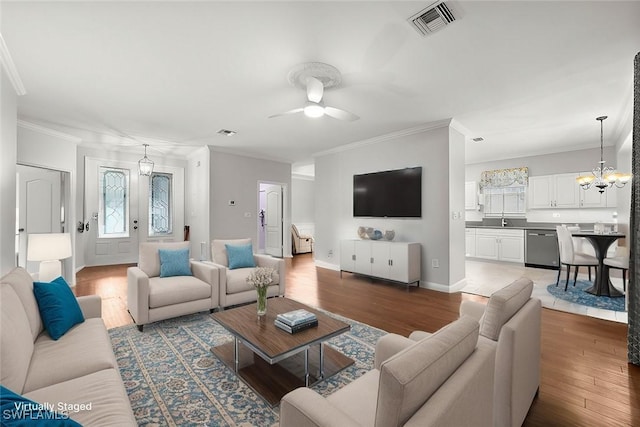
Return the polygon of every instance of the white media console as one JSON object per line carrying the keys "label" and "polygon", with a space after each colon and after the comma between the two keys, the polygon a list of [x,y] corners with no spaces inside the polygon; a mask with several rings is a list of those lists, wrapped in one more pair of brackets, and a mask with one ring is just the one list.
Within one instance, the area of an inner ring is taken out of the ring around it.
{"label": "white media console", "polygon": [[421,273],[421,247],[419,243],[407,242],[398,242],[379,240],[366,240],[352,239],[341,241],[340,262],[340,274],[344,271],[383,279],[409,285],[413,283],[419,284]]}

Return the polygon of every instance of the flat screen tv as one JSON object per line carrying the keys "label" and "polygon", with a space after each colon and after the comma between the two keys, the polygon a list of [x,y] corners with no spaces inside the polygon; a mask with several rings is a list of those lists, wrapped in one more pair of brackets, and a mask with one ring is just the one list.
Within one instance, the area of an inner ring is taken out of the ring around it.
{"label": "flat screen tv", "polygon": [[353,179],[353,217],[385,217],[408,218],[421,218],[422,196],[421,186],[422,180],[422,166],[402,169],[355,175]]}

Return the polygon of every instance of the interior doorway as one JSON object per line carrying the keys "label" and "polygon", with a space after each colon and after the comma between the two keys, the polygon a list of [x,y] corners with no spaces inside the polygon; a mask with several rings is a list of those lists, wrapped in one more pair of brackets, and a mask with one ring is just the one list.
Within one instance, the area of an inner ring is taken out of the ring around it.
{"label": "interior doorway", "polygon": [[[15,244],[17,265],[24,268],[31,273],[38,272],[40,262],[27,261],[28,234],[41,233],[70,233],[69,210],[71,189],[70,185],[70,173],[52,169],[23,165],[16,165],[16,204],[17,208],[16,217],[16,229]],[[63,267],[63,276],[70,281],[73,276],[71,258],[62,261]]]}
{"label": "interior doorway", "polygon": [[257,220],[258,234],[258,253],[264,253],[272,256],[282,258],[285,253],[284,246],[287,240],[285,234],[285,211],[286,185],[281,183],[265,182],[258,182],[258,211]]}

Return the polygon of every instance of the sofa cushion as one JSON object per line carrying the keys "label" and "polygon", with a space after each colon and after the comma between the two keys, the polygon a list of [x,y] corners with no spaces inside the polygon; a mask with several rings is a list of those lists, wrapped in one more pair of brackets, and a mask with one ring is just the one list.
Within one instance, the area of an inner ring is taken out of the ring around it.
{"label": "sofa cushion", "polygon": [[253,250],[251,244],[245,245],[236,245],[226,244],[225,246],[229,265],[228,266],[229,269],[247,268],[256,267],[255,261],[253,257]]}
{"label": "sofa cushion", "polygon": [[492,294],[489,300],[483,316],[480,321],[480,334],[492,340],[497,341],[503,325],[530,299],[533,288],[533,283],[530,279],[524,278],[520,278],[504,288]]}
{"label": "sofa cushion", "polygon": [[425,338],[384,361],[380,367],[380,378],[376,414],[376,425],[393,426],[399,426],[404,424],[469,356],[477,346],[479,325],[475,320],[465,316],[446,326],[429,337]]}
{"label": "sofa cushion", "polygon": [[115,368],[117,364],[111,345],[110,338],[102,320],[98,318],[92,318],[74,327],[58,340],[54,341],[48,334],[44,333],[39,336],[34,345],[34,350],[29,370],[24,387],[23,392],[28,392],[33,390],[109,368]]}
{"label": "sofa cushion", "polygon": [[25,397],[41,403],[48,402],[56,407],[60,403],[71,406],[75,404],[78,411],[69,411],[70,418],[86,426],[137,426],[122,380],[116,369],[107,369],[59,383],[27,393]]}
{"label": "sofa cushion", "polygon": [[57,340],[62,336],[72,327],[77,324],[84,322],[84,317],[77,301],[67,282],[61,276],[49,283],[37,282],[33,283],[33,289],[38,305],[41,317],[47,331],[53,340]]}
{"label": "sofa cushion", "polygon": [[29,320],[20,299],[11,285],[6,283],[0,283],[0,290],[0,370],[1,384],[19,393],[23,390],[34,346],[29,325]]}
{"label": "sofa cushion", "polygon": [[229,266],[225,244],[240,245],[244,245],[251,244],[251,238],[246,238],[244,239],[229,239],[223,240],[217,239],[212,241],[212,247],[211,254],[212,252],[213,261],[218,264],[228,267]]}
{"label": "sofa cushion", "polygon": [[326,399],[354,420],[360,425],[365,426],[373,426],[375,421],[376,407],[376,399],[378,392],[378,388],[380,372],[376,369],[373,369],[347,385],[328,396]]}
{"label": "sofa cushion", "polygon": [[233,270],[227,270],[226,279],[227,280],[226,287],[226,294],[232,294],[247,291],[255,289],[255,287],[247,282],[248,276],[255,271],[255,268],[240,268]]}
{"label": "sofa cushion", "polygon": [[158,250],[161,249],[170,249],[172,250],[188,248],[190,247],[190,241],[185,241],[183,242],[142,242],[139,246],[139,250],[138,267],[149,277],[158,277],[160,274],[160,260]]}
{"label": "sofa cushion", "polygon": [[212,290],[211,285],[193,276],[178,276],[176,277],[165,277],[167,278],[154,277],[149,279],[149,308],[154,308],[167,306],[175,304],[210,298]]}
{"label": "sofa cushion", "polygon": [[187,276],[191,276],[192,272],[190,267],[189,254],[189,249],[187,248],[174,250],[164,249],[158,249],[160,264],[160,277]]}
{"label": "sofa cushion", "polygon": [[36,337],[41,333],[44,327],[40,315],[36,299],[33,290],[33,277],[23,268],[17,267],[3,277],[0,282],[10,284],[20,299],[28,319],[33,341],[35,341]]}
{"label": "sofa cushion", "polygon": [[2,426],[25,426],[39,423],[57,427],[82,427],[79,423],[69,418],[67,414],[59,412],[55,412],[50,410],[40,403],[35,402],[20,395],[0,385],[0,413],[2,417]]}

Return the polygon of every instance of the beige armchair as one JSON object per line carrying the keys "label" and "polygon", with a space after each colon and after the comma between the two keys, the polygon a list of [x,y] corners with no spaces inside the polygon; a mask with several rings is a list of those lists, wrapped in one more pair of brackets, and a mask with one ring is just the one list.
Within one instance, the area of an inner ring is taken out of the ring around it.
{"label": "beige armchair", "polygon": [[[531,297],[534,282],[525,278],[521,278],[502,289],[492,294],[487,304],[470,301],[463,301],[460,307],[460,315],[472,317],[480,322],[480,333],[479,342],[487,343],[496,349],[494,400],[494,427],[521,426],[538,391],[540,383],[540,367],[541,303],[539,299]],[[431,334],[417,331],[408,336],[413,340],[423,339]]]}
{"label": "beige armchair", "polygon": [[159,277],[161,267],[159,253],[160,248],[174,250],[189,248],[190,244],[186,242],[145,242],[140,244],[138,266],[128,268],[127,275],[128,284],[127,295],[127,301],[128,311],[141,332],[145,324],[174,317],[207,310],[211,311],[219,305],[219,272],[215,266],[191,260],[190,265],[192,276]]}
{"label": "beige armchair", "polygon": [[[211,264],[217,267],[219,271],[219,302],[221,307],[227,307],[233,305],[257,301],[257,294],[255,289],[252,285],[247,283],[246,279],[255,269],[255,267],[247,267],[230,269],[226,248],[225,244],[234,245],[248,245],[252,243],[250,237],[245,239],[213,240],[211,246],[211,252],[213,260]],[[283,259],[276,258],[266,255],[253,253],[253,259],[256,267],[268,267],[273,268],[276,272],[273,283],[268,288],[267,293],[267,297],[279,296],[284,296],[285,290],[285,264]]]}
{"label": "beige armchair", "polygon": [[304,234],[300,234],[298,228],[293,223],[291,226],[292,238],[293,254],[299,254],[313,252],[313,246],[314,240],[311,235]]}
{"label": "beige armchair", "polygon": [[415,427],[442,426],[465,426],[490,427],[493,421],[493,374],[495,359],[495,347],[478,341],[478,322],[468,317],[463,317],[422,340],[416,342],[400,335],[388,334],[377,342],[374,369],[325,398],[309,388],[299,388],[284,396],[280,405],[280,427],[344,426],[411,426]]}

